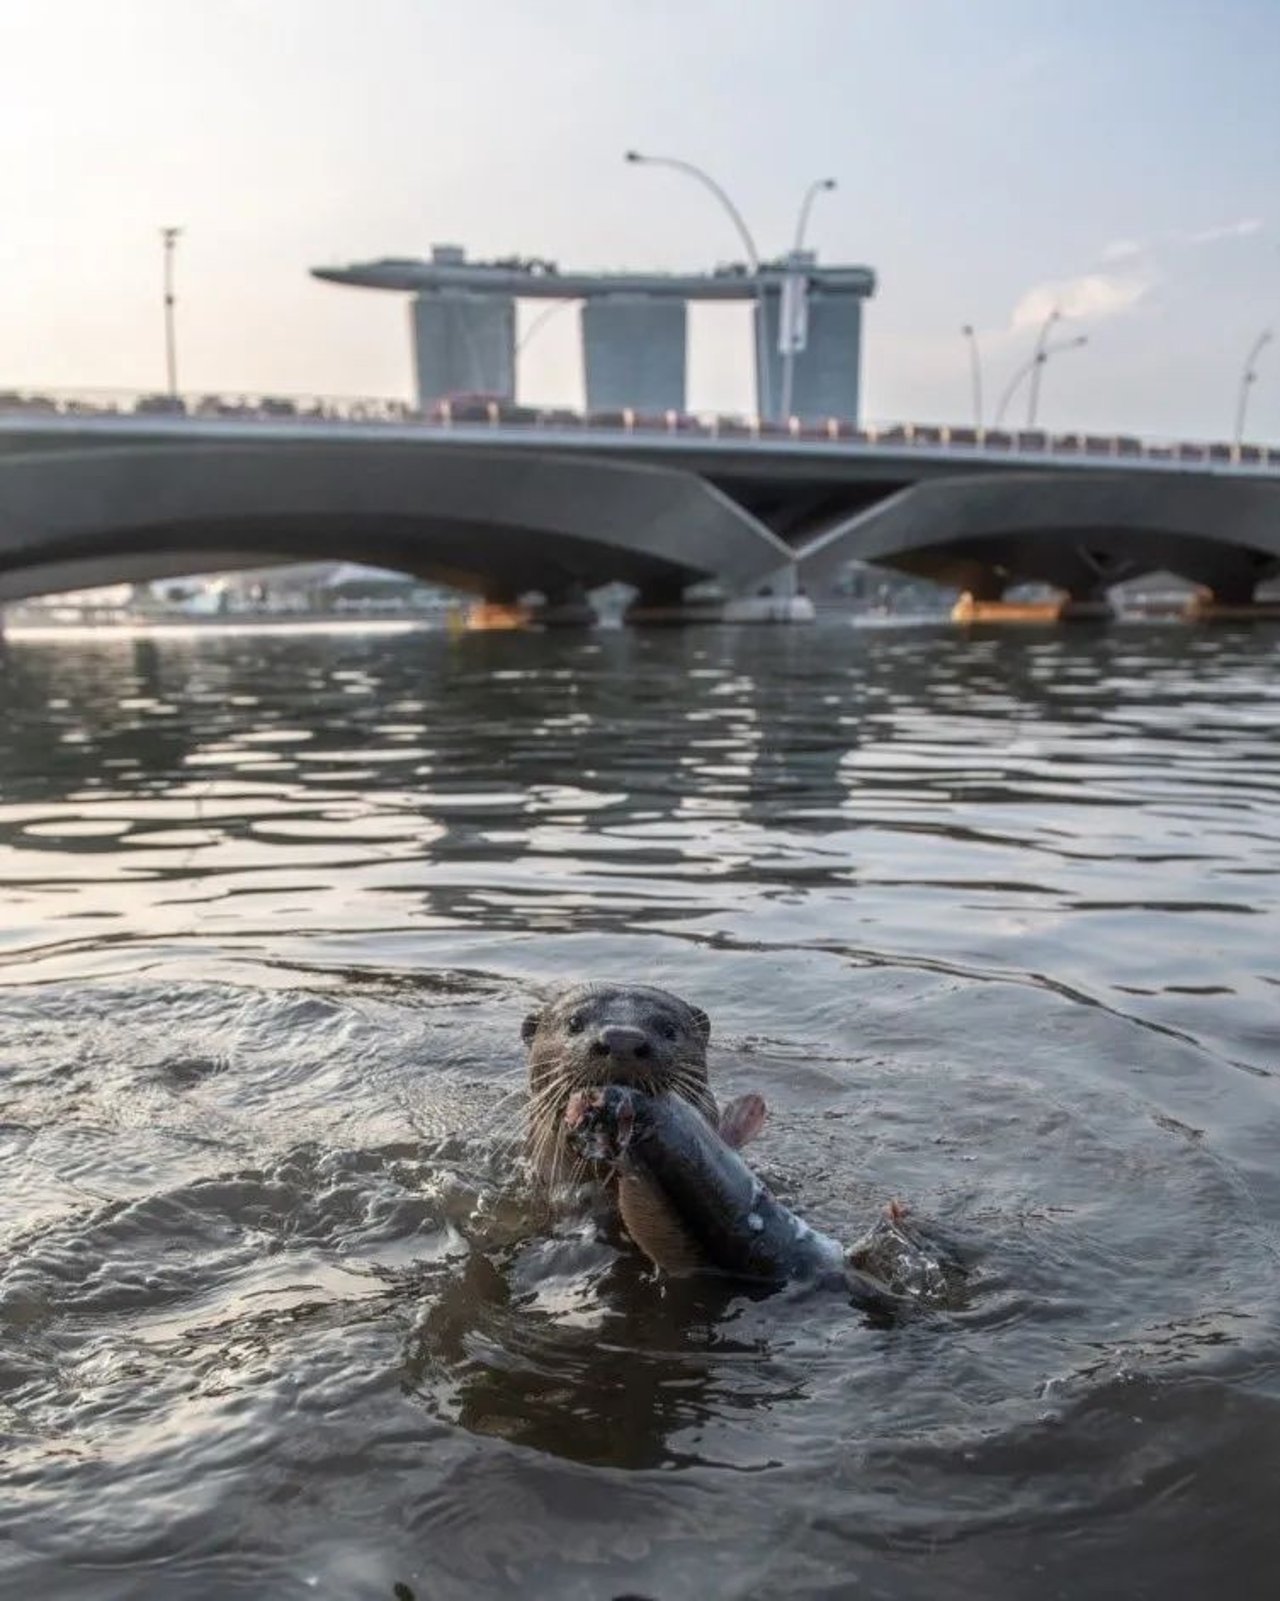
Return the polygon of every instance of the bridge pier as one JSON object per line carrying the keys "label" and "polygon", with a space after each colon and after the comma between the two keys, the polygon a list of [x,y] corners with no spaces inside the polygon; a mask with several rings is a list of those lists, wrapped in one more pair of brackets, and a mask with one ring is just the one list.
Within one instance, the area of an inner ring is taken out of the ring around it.
{"label": "bridge pier", "polygon": [[732,598],[724,603],[720,620],[726,623],[752,623],[791,624],[812,622],[816,615],[814,605],[807,595],[796,593],[779,595],[767,593]]}
{"label": "bridge pier", "polygon": [[1257,600],[1253,584],[1220,584],[1212,588],[1202,586],[1189,598],[1182,615],[1188,620],[1197,622],[1268,620],[1280,620],[1280,599]]}
{"label": "bridge pier", "polygon": [[797,584],[796,568],[792,564],[756,585],[750,592],[714,599],[688,600],[680,588],[644,589],[628,609],[625,618],[628,624],[643,626],[706,623],[759,623],[784,624],[813,621],[815,614],[813,603]]}
{"label": "bridge pier", "polygon": [[548,628],[592,628],[599,622],[598,615],[588,599],[585,588],[580,584],[575,584],[545,596],[541,602],[533,607],[530,619],[534,624]]}
{"label": "bridge pier", "polygon": [[682,584],[643,587],[624,612],[624,622],[630,626],[676,626],[720,621],[723,613],[723,602],[717,599],[686,601]]}
{"label": "bridge pier", "polygon": [[1078,597],[1068,596],[1060,603],[1057,620],[1063,622],[1105,623],[1115,620],[1116,609],[1107,597]]}
{"label": "bridge pier", "polygon": [[794,561],[774,572],[754,587],[750,594],[740,594],[725,600],[722,621],[735,623],[750,622],[783,623],[812,622],[815,616],[813,603],[800,585],[797,565]]}

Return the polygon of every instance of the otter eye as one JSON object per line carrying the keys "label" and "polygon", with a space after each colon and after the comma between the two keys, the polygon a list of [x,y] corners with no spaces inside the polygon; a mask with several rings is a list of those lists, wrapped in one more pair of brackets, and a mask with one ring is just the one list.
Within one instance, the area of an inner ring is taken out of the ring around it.
{"label": "otter eye", "polygon": [[582,1032],[585,1026],[585,1016],[580,1012],[576,1012],[569,1017],[567,1024],[567,1031],[571,1034],[578,1034]]}
{"label": "otter eye", "polygon": [[677,1030],[674,1024],[668,1020],[662,1020],[658,1026],[658,1031],[663,1038],[669,1041],[674,1041],[677,1037]]}

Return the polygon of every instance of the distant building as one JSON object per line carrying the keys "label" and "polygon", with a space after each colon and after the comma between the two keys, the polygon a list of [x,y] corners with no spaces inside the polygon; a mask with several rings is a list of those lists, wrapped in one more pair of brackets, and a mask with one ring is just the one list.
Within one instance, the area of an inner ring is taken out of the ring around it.
{"label": "distant building", "polygon": [[[863,296],[825,285],[813,261],[802,261],[797,277],[804,286],[797,308],[797,335],[801,343],[794,356],[789,414],[807,422],[836,418],[856,420],[859,416]],[[767,288],[764,304],[766,350],[769,364],[769,391],[778,407],[784,394],[785,362],[780,339],[784,297],[780,282]]]}
{"label": "distant building", "polygon": [[[555,263],[530,257],[470,263],[457,245],[436,245],[429,260],[387,259],[344,267],[313,268],[313,276],[328,282],[411,294],[417,403],[424,410],[454,395],[514,400],[516,383],[515,303],[520,299],[580,300],[586,404],[589,411],[682,412],[687,404],[687,306],[690,301],[753,301],[757,294],[756,278],[739,263],[702,274],[562,272]],[[823,266],[808,254],[762,266],[767,353],[764,388],[771,404],[756,403],[761,415],[776,415],[783,396],[785,362],[779,339],[784,286],[791,279],[787,333],[793,344],[791,414],[805,421],[856,420],[859,414],[862,303],[875,292],[875,274],[864,266]]]}
{"label": "distant building", "polygon": [[244,617],[387,611],[426,612],[441,610],[458,601],[458,593],[405,574],[348,562],[314,562],[274,565],[270,567],[160,581],[138,587],[133,598],[134,610],[153,613],[159,610],[174,615]]}
{"label": "distant building", "polygon": [[509,297],[496,297],[465,290],[415,297],[411,308],[416,392],[422,409],[451,394],[473,394],[506,400],[515,397],[515,302]]}
{"label": "distant building", "polygon": [[590,411],[630,409],[643,413],[683,412],[686,408],[687,308],[684,300],[634,294],[597,296],[584,302],[581,311],[584,387]]}

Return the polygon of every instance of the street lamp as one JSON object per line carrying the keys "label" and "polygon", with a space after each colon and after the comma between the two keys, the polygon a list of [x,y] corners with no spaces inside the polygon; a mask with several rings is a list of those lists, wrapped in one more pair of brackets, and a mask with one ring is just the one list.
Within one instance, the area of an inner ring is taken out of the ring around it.
{"label": "street lamp", "polygon": [[177,396],[176,341],[175,316],[176,299],[174,291],[174,254],[176,242],[182,231],[181,227],[167,226],[161,228],[164,268],[163,272],[166,363],[169,396]]}
{"label": "street lamp", "polygon": [[1238,394],[1234,440],[1237,454],[1243,442],[1246,414],[1250,390],[1257,378],[1255,364],[1261,352],[1273,339],[1273,331],[1267,328],[1256,338],[1247,355],[1241,375]]}
{"label": "street lamp", "polygon": [[522,353],[536,332],[549,320],[576,302],[569,300],[558,300],[540,310],[521,335],[514,348],[514,353],[517,357]]}
{"label": "street lamp", "polygon": [[995,415],[993,426],[999,428],[1012,397],[1025,378],[1032,374],[1038,374],[1052,356],[1065,351],[1081,348],[1088,344],[1087,336],[1082,335],[1055,345],[1039,346],[1033,355],[1017,372],[1004,392]]}
{"label": "street lamp", "polygon": [[802,280],[797,271],[811,208],[819,192],[833,191],[837,186],[836,179],[827,178],[813,181],[806,190],[799,211],[789,270],[779,308],[780,333],[783,355],[781,421],[788,423],[792,413],[797,327],[800,311],[799,293]]}
{"label": "street lamp", "polygon": [[752,236],[740,212],[724,190],[711,176],[698,166],[677,158],[645,155],[633,149],[624,153],[627,163],[664,167],[685,173],[709,190],[729,215],[745,249],[756,287],[756,324],[757,410],[765,416],[771,416],[772,411],[767,353],[764,294],[759,254]]}
{"label": "street lamp", "polygon": [[577,302],[570,300],[557,300],[540,309],[530,322],[514,345],[512,353],[513,360],[512,377],[513,401],[520,388],[519,377],[519,360],[531,340],[547,322],[566,309]]}
{"label": "street lamp", "polygon": [[1059,308],[1054,307],[1043,321],[1037,341],[1031,374],[1028,403],[1027,425],[1028,429],[1034,428],[1038,405],[1041,374],[1045,363],[1047,343],[1050,332],[1055,324],[1062,317]]}
{"label": "street lamp", "polygon": [[812,182],[806,191],[799,213],[793,251],[798,252],[803,249],[805,234],[812,205],[818,193],[834,191],[838,186],[835,178],[824,178]]}
{"label": "street lamp", "polygon": [[980,354],[975,328],[970,324],[965,324],[960,331],[969,344],[973,401],[974,423],[975,431],[982,432],[982,388]]}

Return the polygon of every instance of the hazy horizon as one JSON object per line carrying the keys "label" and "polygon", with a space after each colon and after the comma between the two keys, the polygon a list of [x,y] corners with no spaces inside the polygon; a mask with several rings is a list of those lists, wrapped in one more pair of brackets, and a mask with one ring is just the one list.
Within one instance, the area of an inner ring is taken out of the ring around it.
{"label": "hazy horizon", "polygon": [[[474,256],[535,253],[574,266],[702,269],[741,254],[727,220],[697,187],[673,173],[624,166],[630,145],[703,163],[731,192],[769,255],[788,247],[801,194],[813,177],[839,180],[814,208],[810,241],[826,262],[866,262],[880,278],[865,321],[864,412],[869,419],[970,420],[967,322],[980,330],[988,414],[1055,303],[1090,344],[1055,361],[1046,375],[1040,418],[1049,427],[1229,437],[1245,351],[1280,315],[1274,176],[1280,145],[1280,8],[1245,0],[1215,8],[1174,0],[1161,6],[930,0],[909,7],[808,0],[792,7],[556,0],[538,9],[497,0],[483,14],[426,0],[371,0],[358,13],[331,0],[118,0],[111,6],[0,0],[0,130],[9,158],[0,171],[0,388],[163,386],[159,227],[179,224],[179,379],[183,390],[411,395],[407,297],[319,284],[307,269],[459,242]],[[690,401],[693,409],[747,409],[750,371],[745,308],[698,307],[692,315]],[[567,312],[536,332],[522,364],[523,397],[573,405],[581,396],[576,317]],[[1250,405],[1250,436],[1280,439],[1280,347],[1264,351]]]}

